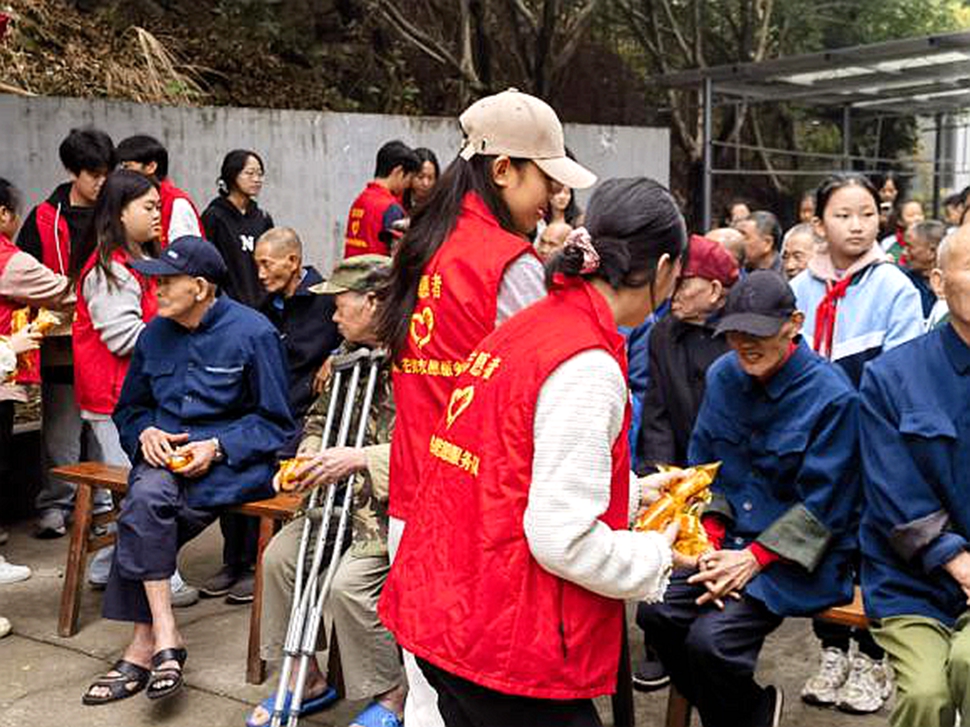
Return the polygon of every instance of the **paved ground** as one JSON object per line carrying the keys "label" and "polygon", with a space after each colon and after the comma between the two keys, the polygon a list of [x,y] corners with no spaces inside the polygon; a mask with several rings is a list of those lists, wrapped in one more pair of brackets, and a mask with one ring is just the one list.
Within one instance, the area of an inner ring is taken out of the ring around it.
{"label": "paved ground", "polygon": [[[208,600],[178,613],[189,651],[186,679],[189,686],[181,697],[154,705],[141,695],[108,707],[93,708],[81,706],[80,698],[90,681],[112,663],[126,642],[128,627],[99,619],[100,595],[86,590],[81,609],[81,630],[75,637],[65,640],[56,635],[57,612],[67,540],[41,542],[29,537],[27,524],[16,526],[3,553],[10,561],[34,566],[34,577],[23,583],[0,588],[0,613],[14,621],[14,633],[0,642],[0,727],[51,727],[68,724],[72,727],[164,725],[168,727],[242,727],[249,706],[266,695],[269,686],[255,687],[244,683],[245,653],[248,630],[248,608]],[[790,727],[874,727],[887,724],[886,711],[870,717],[855,717],[808,707],[796,699],[802,682],[815,669],[815,648],[807,622],[790,620],[769,640],[761,661],[761,678],[781,684],[788,695],[784,724]],[[182,571],[190,582],[207,574],[219,560],[221,542],[217,525],[187,547],[182,556]],[[638,726],[663,725],[666,691],[649,695],[636,694]],[[319,725],[346,725],[362,704],[344,702],[304,723]],[[604,699],[601,712],[610,725],[609,702]]]}

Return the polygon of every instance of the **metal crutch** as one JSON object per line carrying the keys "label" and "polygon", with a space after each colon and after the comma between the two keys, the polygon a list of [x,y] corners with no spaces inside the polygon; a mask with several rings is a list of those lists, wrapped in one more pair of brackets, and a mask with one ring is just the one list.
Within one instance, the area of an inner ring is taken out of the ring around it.
{"label": "metal crutch", "polygon": [[[292,699],[287,727],[297,727],[310,660],[314,653],[324,606],[331,588],[341,556],[341,548],[352,508],[353,482],[357,473],[351,473],[344,482],[345,490],[335,543],[324,581],[318,592],[315,605],[304,630],[299,669]],[[385,352],[381,350],[367,351],[370,362],[370,370],[359,417],[355,445],[356,449],[362,447],[366,434],[370,410],[375,392],[380,367],[385,356]]]}
{"label": "metal crutch", "polygon": [[[315,511],[319,500],[319,488],[314,488],[309,500],[298,552],[291,612],[284,647],[284,656],[270,724],[274,727],[281,727],[286,705],[286,701],[294,659],[298,656],[311,600],[315,594],[317,577],[322,563],[331,516],[337,492],[337,482],[328,487],[322,522],[319,528],[311,567],[304,586],[304,573],[308,546],[311,538],[312,519],[308,514]],[[369,352],[364,350],[334,358],[331,391],[321,444],[321,452],[330,446],[330,440],[345,372],[351,370],[350,379],[344,397],[340,423],[335,446],[344,446],[347,441],[363,363],[370,358]]]}

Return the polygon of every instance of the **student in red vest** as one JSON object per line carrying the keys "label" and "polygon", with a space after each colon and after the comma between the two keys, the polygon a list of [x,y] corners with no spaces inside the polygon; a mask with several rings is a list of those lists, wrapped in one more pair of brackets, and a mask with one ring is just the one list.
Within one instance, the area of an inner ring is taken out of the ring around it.
{"label": "student in red vest", "polygon": [[186,235],[198,237],[203,237],[201,220],[197,208],[188,194],[174,185],[168,177],[169,165],[169,156],[166,148],[155,138],[145,135],[136,135],[123,140],[118,144],[117,153],[120,164],[123,168],[151,176],[158,180],[161,205],[161,231],[159,240],[162,250],[172,241]]}
{"label": "student in red vest", "polygon": [[378,152],[374,177],[352,204],[346,225],[344,258],[366,254],[390,255],[395,236],[394,223],[407,217],[402,201],[404,194],[410,189],[413,177],[421,168],[422,163],[415,151],[400,141],[395,140],[385,143]]}
{"label": "student in red vest", "polygon": [[[566,156],[562,127],[553,109],[535,97],[512,90],[478,100],[459,118],[465,137],[464,148],[440,178],[427,204],[417,210],[395,256],[391,282],[380,319],[381,337],[395,353],[394,394],[397,407],[397,424],[391,452],[389,549],[392,561],[410,511],[417,498],[419,466],[435,426],[444,411],[456,377],[476,344],[510,316],[545,296],[544,270],[532,248],[531,237],[548,204],[551,178],[577,189],[591,186],[597,177]],[[435,697],[410,655],[404,654],[410,688],[404,721],[424,727],[442,724],[435,708]]]}
{"label": "student in red vest", "polygon": [[420,492],[411,505],[407,528],[382,596],[379,613],[400,644],[418,657],[418,664],[438,694],[438,707],[447,727],[551,725],[600,726],[592,698],[615,691],[626,599],[661,601],[672,569],[674,529],[663,534],[630,532],[628,528],[646,490],[654,491],[670,475],[631,478],[628,436],[630,413],[625,345],[617,326],[638,326],[671,293],[688,243],[684,222],[669,191],[650,179],[609,179],[592,195],[587,228],[577,228],[549,266],[550,295],[500,326],[474,347],[421,458]]}
{"label": "student in red vest", "polygon": [[[109,175],[100,193],[88,234],[72,249],[71,276],[76,285],[76,314],[72,329],[75,396],[80,415],[91,435],[87,459],[113,465],[130,466],[111,418],[136,340],[157,309],[153,282],[130,267],[131,260],[156,256],[160,228],[160,203],[157,181],[134,171],[118,171]],[[99,551],[90,563],[88,579],[93,588],[102,589],[107,583],[113,549]]]}
{"label": "student in red vest", "polygon": [[[5,345],[0,348],[0,488],[12,485],[12,471],[14,403],[26,401],[26,392],[10,378],[18,366],[16,356],[37,349],[40,341],[39,336],[30,334],[28,328],[13,336],[11,326],[13,312],[25,306],[59,308],[73,304],[69,278],[51,271],[30,255],[22,251],[11,242],[20,225],[21,194],[7,179],[0,178],[0,339]],[[0,555],[0,584],[15,582],[30,576],[29,568],[8,563]],[[0,546],[7,541],[7,533],[0,527]]]}
{"label": "student in red vest", "polygon": [[[18,247],[32,255],[55,273],[68,275],[73,246],[85,237],[93,216],[93,209],[105,178],[116,166],[115,148],[110,137],[102,131],[91,128],[73,129],[59,147],[60,160],[70,176],[70,181],[58,186],[46,201],[34,208],[26,219],[17,239]],[[45,473],[52,467],[74,463],[80,459],[84,427],[75,403],[73,387],[73,367],[69,326],[63,326],[44,338],[41,351],[43,438],[43,469]],[[68,482],[45,476],[35,504],[38,511],[37,536],[44,538],[62,537],[66,532],[65,519],[73,508],[75,486]],[[103,491],[96,495],[95,512],[103,512],[111,509],[110,493]]]}

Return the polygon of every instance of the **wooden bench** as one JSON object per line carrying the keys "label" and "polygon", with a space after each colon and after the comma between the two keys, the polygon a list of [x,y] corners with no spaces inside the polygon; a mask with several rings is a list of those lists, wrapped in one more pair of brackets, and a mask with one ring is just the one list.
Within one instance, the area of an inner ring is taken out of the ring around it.
{"label": "wooden bench", "polygon": [[[854,597],[851,603],[831,608],[817,615],[816,618],[835,624],[862,629],[868,629],[869,621],[865,614],[860,589],[856,587],[854,593]],[[684,696],[671,684],[669,688],[666,723],[666,727],[690,727],[692,706]]]}
{"label": "wooden bench", "polygon": [[[113,532],[96,536],[91,529],[100,525],[104,526],[114,521],[117,515],[117,505],[127,491],[128,468],[92,462],[84,462],[52,469],[51,475],[77,485],[75,505],[59,614],[58,634],[63,637],[70,637],[77,633],[80,601],[89,554],[114,544],[116,536]],[[260,656],[260,635],[262,604],[262,555],[278,526],[294,517],[303,505],[299,494],[281,493],[275,497],[232,507],[229,511],[260,518],[257,562],[255,572],[254,597],[250,619],[246,677],[248,683],[259,684],[265,680],[265,663]],[[104,488],[112,492],[116,507],[112,512],[96,515],[92,514],[94,488]],[[331,649],[331,665],[335,661],[333,657],[335,649]]]}

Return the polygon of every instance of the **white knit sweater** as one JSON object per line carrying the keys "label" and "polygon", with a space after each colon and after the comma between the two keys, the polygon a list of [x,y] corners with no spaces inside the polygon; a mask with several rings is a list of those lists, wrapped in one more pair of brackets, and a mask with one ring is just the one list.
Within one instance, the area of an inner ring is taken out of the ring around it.
{"label": "white knit sweater", "polygon": [[[535,444],[531,486],[523,527],[532,553],[543,569],[608,598],[660,601],[666,589],[671,567],[671,550],[661,534],[613,530],[598,519],[609,507],[612,475],[612,446],[621,432],[628,391],[619,365],[605,350],[587,350],[560,364],[540,389],[534,421]],[[631,479],[631,515],[639,502],[639,485]]]}

